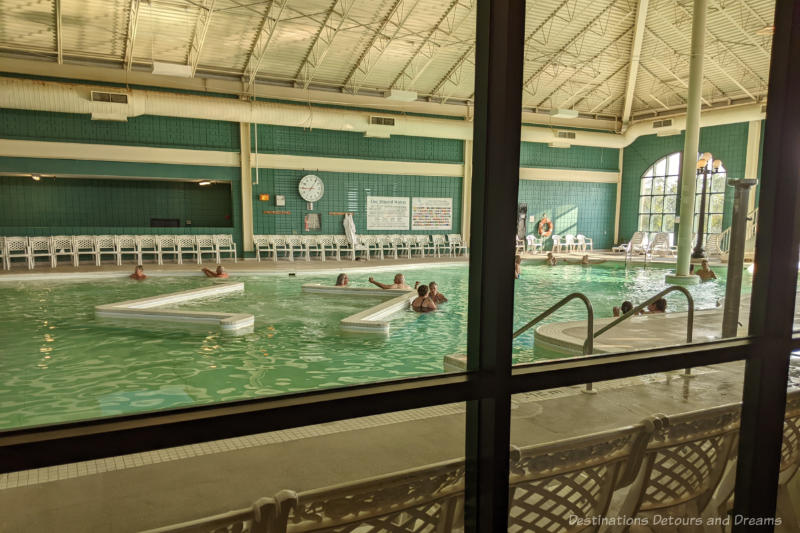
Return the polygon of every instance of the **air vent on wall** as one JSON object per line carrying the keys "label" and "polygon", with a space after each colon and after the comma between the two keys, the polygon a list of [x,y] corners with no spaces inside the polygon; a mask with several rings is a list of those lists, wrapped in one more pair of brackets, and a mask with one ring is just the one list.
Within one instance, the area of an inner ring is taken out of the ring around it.
{"label": "air vent on wall", "polygon": [[391,117],[370,116],[370,125],[391,126],[395,126],[395,119]]}
{"label": "air vent on wall", "polygon": [[652,126],[654,128],[658,128],[667,127],[672,125],[672,119],[662,119],[664,120],[659,120],[653,121]]}
{"label": "air vent on wall", "polygon": [[576,133],[571,131],[558,131],[557,133],[557,137],[561,139],[575,139],[576,137]]}
{"label": "air vent on wall", "polygon": [[128,95],[124,93],[116,93],[95,91],[91,91],[91,101],[96,102],[104,102],[111,103],[128,104]]}

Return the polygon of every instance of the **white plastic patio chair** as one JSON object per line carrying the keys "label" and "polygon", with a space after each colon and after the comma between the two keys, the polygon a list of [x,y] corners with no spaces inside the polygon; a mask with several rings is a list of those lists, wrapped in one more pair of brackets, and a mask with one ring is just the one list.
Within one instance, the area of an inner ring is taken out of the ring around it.
{"label": "white plastic patio chair", "polygon": [[110,256],[115,264],[119,264],[118,259],[119,255],[117,247],[117,242],[114,235],[100,235],[95,237],[95,247],[97,255],[97,266],[101,266],[103,256]]}
{"label": "white plastic patio chair", "polygon": [[180,253],[179,253],[177,241],[176,237],[172,235],[160,235],[156,238],[158,254],[158,264],[162,266],[165,257],[174,256],[178,264],[182,264],[182,258]]}
{"label": "white plastic patio chair", "polygon": [[254,250],[256,254],[257,260],[259,263],[261,260],[261,256],[262,252],[268,255],[267,257],[274,252],[271,247],[271,236],[267,235],[253,235],[253,240]]}
{"label": "white plastic patio chair", "polygon": [[283,253],[284,257],[291,260],[292,255],[290,252],[287,242],[288,237],[283,235],[276,235],[272,236],[270,241],[273,251],[273,259],[276,263],[279,257],[278,253]]}
{"label": "white plastic patio chair", "polygon": [[317,235],[317,241],[320,251],[320,256],[323,262],[329,255],[333,257],[339,262],[341,259],[339,250],[334,240],[334,236],[330,235]]}
{"label": "white plastic patio chair", "polygon": [[432,237],[432,245],[434,248],[435,255],[439,258],[442,254],[442,252],[446,252],[448,256],[452,256],[452,250],[450,245],[446,242],[445,235],[441,234],[433,234]]}
{"label": "white plastic patio chair", "polygon": [[234,262],[238,262],[236,244],[230,234],[217,234],[212,236],[215,243],[215,248],[219,258],[221,258],[223,254],[228,254],[228,257],[233,256]]}
{"label": "white plastic patio chair", "polygon": [[5,238],[5,259],[7,268],[10,270],[14,259],[23,259],[26,266],[30,269],[30,254],[28,246],[28,237],[23,237],[12,236]]}
{"label": "white plastic patio chair", "polygon": [[70,262],[75,266],[77,266],[77,259],[74,253],[74,241],[72,236],[62,235],[52,237],[53,267],[57,266],[59,257],[68,257]]}
{"label": "white plastic patio chair", "polygon": [[515,236],[515,254],[520,255],[525,252],[526,245],[526,241],[522,239],[521,239],[517,236]]}
{"label": "white plastic patio chair", "polygon": [[461,253],[466,256],[468,252],[466,244],[460,234],[448,234],[447,236],[448,242],[450,245],[452,255],[457,256]]}
{"label": "white plastic patio chair", "polygon": [[178,249],[179,257],[179,263],[183,264],[184,255],[188,255],[190,259],[194,257],[197,264],[201,263],[200,257],[198,252],[195,235],[177,235],[175,238],[175,242]]}
{"label": "white plastic patio chair", "polygon": [[417,246],[421,249],[423,256],[432,255],[436,254],[436,249],[431,240],[429,235],[416,235]]}
{"label": "white plastic patio chair", "polygon": [[564,236],[565,243],[564,241],[564,246],[566,246],[568,252],[573,252],[577,250],[577,244],[574,236],[570,234],[568,234]]}
{"label": "white plastic patio chair", "polygon": [[404,254],[405,254],[407,258],[411,259],[411,248],[409,243],[403,235],[396,234],[391,236],[392,241],[396,251],[398,258]]}
{"label": "white plastic patio chair", "polygon": [[381,253],[381,259],[384,259],[387,255],[392,257],[396,260],[398,258],[397,249],[391,235],[380,235],[377,240],[377,244],[380,249]]}
{"label": "white plastic patio chair", "polygon": [[543,250],[543,242],[534,235],[527,235],[526,238],[528,251],[532,251],[534,253],[541,253]]}
{"label": "white plastic patio chair", "polygon": [[5,236],[0,236],[0,267],[5,270],[9,269],[7,262],[7,256],[5,240]]}
{"label": "white plastic patio chair", "polygon": [[367,248],[367,256],[369,257],[376,256],[383,260],[383,252],[379,244],[377,235],[358,235],[357,238],[360,245]]}
{"label": "white plastic patio chair", "polygon": [[74,261],[76,268],[80,263],[80,257],[88,255],[92,257],[96,265],[98,255],[94,236],[90,235],[78,235],[73,237],[74,246],[73,250],[74,254]]}
{"label": "white plastic patio chair", "polygon": [[115,235],[117,255],[116,259],[117,265],[121,265],[123,260],[123,256],[128,255],[134,255],[137,265],[141,263],[141,257],[138,250],[136,237],[132,235]]}
{"label": "white plastic patio chair", "polygon": [[303,243],[307,251],[309,261],[311,258],[312,254],[316,254],[323,262],[325,260],[324,253],[322,253],[322,249],[319,244],[318,236],[314,235],[303,235],[302,238]]}
{"label": "white plastic patio chair", "polygon": [[215,260],[215,264],[220,264],[220,259],[219,254],[216,249],[213,236],[209,235],[197,235],[195,238],[196,248],[197,252],[198,264],[202,263],[203,254],[211,255]]}
{"label": "white plastic patio chair", "polygon": [[309,262],[308,250],[301,236],[291,235],[293,236],[287,236],[286,240],[286,244],[289,256],[290,261],[295,261],[295,253],[299,252],[302,258]]}
{"label": "white plastic patio chair", "polygon": [[593,240],[579,233],[576,237],[577,242],[576,246],[580,251],[585,252],[586,250],[593,251]]}
{"label": "white plastic patio chair", "polygon": [[341,258],[343,253],[349,255],[350,260],[355,260],[355,250],[346,235],[333,235],[334,243],[337,247],[338,257]]}
{"label": "white plastic patio chair", "polygon": [[556,253],[557,252],[561,252],[562,250],[563,245],[561,241],[561,236],[557,235],[552,235],[552,242],[553,240],[552,248],[552,252]]}
{"label": "white plastic patio chair", "polygon": [[158,264],[162,264],[162,260],[158,248],[158,238],[154,235],[137,235],[136,237],[138,256],[138,264],[142,264],[144,259],[144,255],[147,254],[153,257],[154,261]]}
{"label": "white plastic patio chair", "polygon": [[31,269],[35,268],[37,258],[42,257],[46,257],[51,267],[53,266],[53,260],[52,241],[49,236],[35,236],[28,238],[29,262],[29,268]]}

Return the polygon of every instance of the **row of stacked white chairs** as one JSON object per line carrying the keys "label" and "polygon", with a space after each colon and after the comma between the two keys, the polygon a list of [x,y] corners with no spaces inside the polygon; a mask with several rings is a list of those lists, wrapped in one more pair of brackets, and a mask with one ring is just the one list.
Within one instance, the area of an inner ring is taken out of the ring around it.
{"label": "row of stacked white chairs", "polygon": [[134,257],[137,264],[141,264],[144,257],[151,257],[161,266],[165,260],[173,260],[179,264],[183,264],[185,255],[202,265],[203,256],[212,257],[218,264],[223,256],[237,260],[237,248],[232,236],[227,234],[215,235],[71,235],[23,237],[13,236],[0,237],[0,257],[4,269],[9,270],[14,263],[19,262],[24,264],[32,270],[40,259],[47,259],[51,268],[55,268],[61,260],[65,259],[77,268],[82,258],[89,258],[96,266],[100,266],[104,258],[111,258],[117,265],[121,265],[124,257]]}
{"label": "row of stacked white chairs", "polygon": [[[622,532],[628,529],[630,519],[658,515],[697,520],[702,517],[705,531],[724,531],[713,522],[727,516],[732,506],[736,470],[737,448],[741,404],[737,403],[683,414],[650,416],[639,424],[544,444],[512,449],[510,463],[508,532]],[[250,507],[153,530],[147,533],[203,533],[224,531],[279,532],[391,531],[440,533],[463,530],[465,467],[463,458],[331,487],[297,492],[286,490],[258,500]],[[778,514],[789,531],[800,529],[791,501],[786,497],[788,485],[800,467],[800,391],[794,390],[787,395],[779,480]]]}
{"label": "row of stacked white chairs", "polygon": [[261,262],[262,256],[276,261],[280,258],[294,261],[296,257],[308,261],[315,257],[323,261],[330,257],[340,262],[343,257],[350,260],[377,258],[382,260],[388,257],[396,259],[403,257],[448,256],[467,255],[467,248],[461,234],[409,235],[358,235],[356,244],[351,243],[346,235],[253,235],[253,241],[257,259]]}

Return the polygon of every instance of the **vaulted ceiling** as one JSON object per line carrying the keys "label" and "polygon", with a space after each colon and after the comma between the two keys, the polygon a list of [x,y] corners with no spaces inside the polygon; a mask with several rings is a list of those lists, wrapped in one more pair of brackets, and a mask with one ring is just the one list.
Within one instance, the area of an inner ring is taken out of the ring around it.
{"label": "vaulted ceiling", "polygon": [[[356,95],[374,95],[392,88],[413,91],[434,102],[468,103],[473,99],[476,0],[0,0],[0,72],[4,57],[34,61],[98,65],[113,69],[151,71],[153,61],[188,65],[194,76],[242,79],[243,92],[255,84],[274,84],[299,88],[334,90]],[[620,120],[686,106],[693,6],[689,0],[528,0],[523,105],[532,109],[571,108],[584,114]],[[774,0],[709,0],[702,100],[708,106],[761,100],[766,97],[774,6]]]}

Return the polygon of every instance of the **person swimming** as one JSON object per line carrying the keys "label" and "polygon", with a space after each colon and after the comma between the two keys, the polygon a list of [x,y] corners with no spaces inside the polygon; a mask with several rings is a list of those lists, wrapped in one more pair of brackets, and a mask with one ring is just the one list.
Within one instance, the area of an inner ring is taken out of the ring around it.
{"label": "person swimming", "polygon": [[624,301],[620,307],[613,307],[612,311],[614,317],[618,317],[623,315],[631,311],[634,307],[631,301]]}
{"label": "person swimming", "polygon": [[417,288],[418,296],[412,301],[411,305],[412,309],[417,312],[429,312],[437,309],[436,303],[431,298],[429,295],[429,286],[422,284]]}
{"label": "person swimming", "polygon": [[711,280],[716,279],[715,273],[709,268],[707,260],[703,259],[701,263],[701,268],[695,271],[694,273],[701,278],[702,281],[707,281]]}
{"label": "person swimming", "polygon": [[227,279],[229,277],[227,273],[221,265],[218,265],[215,272],[207,268],[202,268],[201,270],[207,277]]}
{"label": "person swimming", "polygon": [[405,276],[401,273],[397,273],[394,278],[394,282],[391,284],[386,284],[376,281],[373,277],[369,277],[368,281],[373,284],[383,289],[405,289],[410,290],[411,288],[405,281]]}
{"label": "person swimming", "polygon": [[337,277],[335,286],[340,287],[344,287],[348,286],[349,280],[349,279],[346,273],[340,273]]}
{"label": "person swimming", "polygon": [[135,268],[134,273],[132,273],[129,277],[130,279],[137,280],[143,280],[147,278],[143,271],[143,266],[138,264]]}
{"label": "person swimming", "polygon": [[553,254],[552,252],[548,252],[545,260],[545,264],[549,266],[554,266],[557,264],[557,260]]}
{"label": "person swimming", "polygon": [[657,314],[666,312],[667,305],[667,301],[663,298],[659,298],[659,299],[652,303],[647,306],[648,311],[643,314]]}
{"label": "person swimming", "polygon": [[438,285],[435,281],[429,282],[429,297],[437,304],[444,303],[448,301],[448,300],[443,294],[438,291]]}

